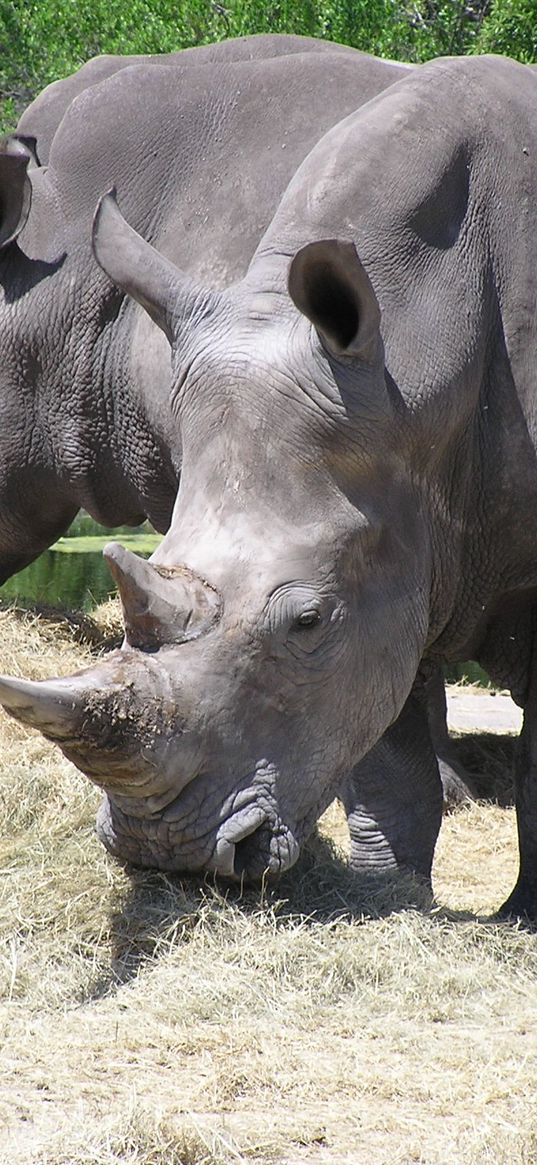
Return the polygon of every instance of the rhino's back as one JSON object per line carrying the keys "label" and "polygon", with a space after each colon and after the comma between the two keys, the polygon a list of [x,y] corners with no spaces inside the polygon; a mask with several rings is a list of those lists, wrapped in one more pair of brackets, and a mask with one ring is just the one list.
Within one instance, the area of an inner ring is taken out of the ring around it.
{"label": "rhino's back", "polygon": [[[537,135],[534,104],[537,85],[537,69],[497,56],[439,58],[417,68],[395,66],[400,71],[390,92],[378,91],[377,100],[365,108],[359,107],[319,139],[285,195],[271,234],[286,231],[285,221],[305,196],[311,199],[305,231],[322,228],[323,217],[349,219],[357,205],[382,221],[392,220],[401,208],[417,202],[427,185],[435,185],[449,149],[465,148],[480,165],[487,154],[497,180],[503,181],[503,173],[511,173],[513,189],[520,175],[520,135],[533,141]],[[382,181],[398,180],[395,186],[383,189],[383,197],[378,197]]]}
{"label": "rhino's back", "polygon": [[38,95],[21,116],[17,128],[17,132],[36,138],[38,155],[43,165],[48,162],[51,143],[63,116],[71,103],[81,92],[98,84],[120,71],[133,65],[184,67],[244,60],[248,61],[301,53],[340,53],[362,55],[356,50],[327,41],[306,37],[278,34],[268,34],[235,38],[213,44],[200,46],[166,54],[124,56],[111,54],[104,54],[91,59],[73,74],[50,84]]}
{"label": "rhino's back", "polygon": [[173,260],[203,280],[220,284],[241,276],[295,169],[325,130],[406,72],[405,68],[357,53],[324,50],[262,59],[214,63],[172,68],[155,64],[129,66],[81,92],[69,105],[53,141],[46,179],[61,207],[67,237],[89,248],[91,218],[99,196],[115,184],[122,209],[129,221]]}
{"label": "rhino's back", "polygon": [[265,253],[292,254],[309,240],[335,236],[353,239],[369,270],[383,307],[383,333],[402,384],[412,382],[411,368],[427,350],[461,351],[461,311],[479,314],[484,279],[493,271],[511,357],[522,360],[529,336],[534,336],[537,245],[533,222],[537,173],[537,71],[503,57],[442,58],[416,69],[325,133],[296,171],[253,261],[262,267]]}

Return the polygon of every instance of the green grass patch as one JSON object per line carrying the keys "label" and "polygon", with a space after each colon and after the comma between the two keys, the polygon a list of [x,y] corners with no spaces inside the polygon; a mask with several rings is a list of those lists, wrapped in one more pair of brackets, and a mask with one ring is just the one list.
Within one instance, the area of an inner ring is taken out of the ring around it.
{"label": "green grass patch", "polygon": [[[67,554],[100,553],[111,540],[110,536],[81,535],[79,536],[66,536],[61,538],[53,545],[52,550]],[[144,534],[131,535],[121,534],[115,540],[119,541],[124,547],[142,555],[150,555],[157,547],[161,540],[160,535]]]}

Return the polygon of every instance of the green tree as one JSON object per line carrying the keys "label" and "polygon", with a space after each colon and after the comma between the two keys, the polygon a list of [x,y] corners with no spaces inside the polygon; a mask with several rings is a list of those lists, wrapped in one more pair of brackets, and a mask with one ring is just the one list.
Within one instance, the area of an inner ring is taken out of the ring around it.
{"label": "green tree", "polygon": [[489,14],[484,22],[477,43],[477,52],[494,52],[512,56],[521,61],[529,63],[537,60],[537,0],[493,0]]}
{"label": "green tree", "polygon": [[102,53],[130,54],[167,52],[232,36],[266,32],[283,32],[315,36],[346,43],[381,56],[417,62],[439,55],[489,51],[503,52],[525,61],[537,60],[537,0],[0,0],[0,98],[3,124],[12,123],[25,104],[48,83],[77,69],[87,58]]}

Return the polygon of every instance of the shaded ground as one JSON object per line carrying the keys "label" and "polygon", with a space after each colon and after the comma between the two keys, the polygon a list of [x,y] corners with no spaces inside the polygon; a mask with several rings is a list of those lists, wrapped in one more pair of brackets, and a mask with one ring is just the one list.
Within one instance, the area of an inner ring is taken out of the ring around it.
{"label": "shaded ground", "polygon": [[465,689],[463,684],[448,688],[448,720],[455,754],[471,778],[480,798],[487,802],[505,806],[513,805],[513,772],[516,746],[522,720],[522,712],[507,695],[484,692],[478,688]]}

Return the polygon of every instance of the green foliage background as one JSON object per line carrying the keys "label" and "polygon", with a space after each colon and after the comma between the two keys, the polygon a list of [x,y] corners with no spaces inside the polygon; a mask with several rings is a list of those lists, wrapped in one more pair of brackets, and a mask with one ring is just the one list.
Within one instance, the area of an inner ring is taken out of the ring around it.
{"label": "green foliage background", "polygon": [[418,62],[439,55],[489,51],[506,53],[524,61],[537,60],[537,0],[281,0],[275,3],[268,0],[59,0],[0,0],[0,118],[4,128],[44,85],[75,70],[90,57],[100,53],[149,53],[166,52],[223,38],[261,32],[292,32],[340,41],[381,56]]}

